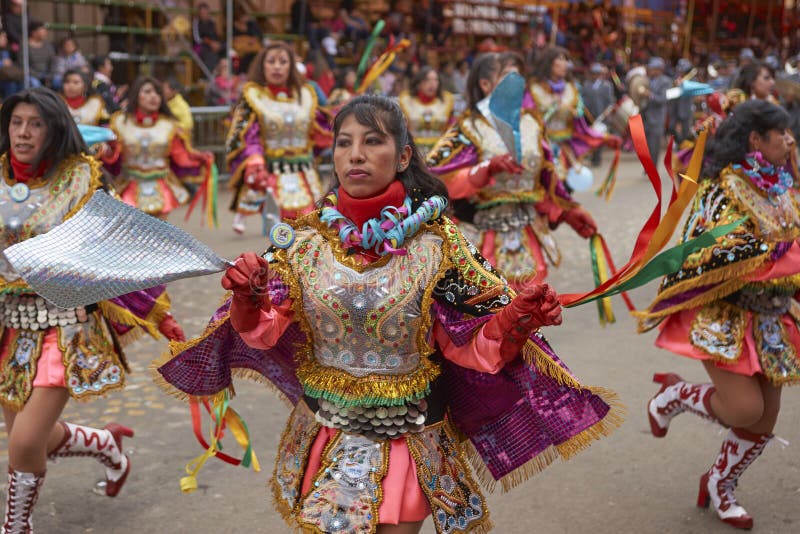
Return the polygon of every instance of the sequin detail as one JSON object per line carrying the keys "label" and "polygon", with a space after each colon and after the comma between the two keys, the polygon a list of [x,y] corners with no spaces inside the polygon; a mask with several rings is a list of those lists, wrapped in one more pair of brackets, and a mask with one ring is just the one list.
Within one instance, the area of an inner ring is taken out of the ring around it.
{"label": "sequin detail", "polygon": [[431,508],[435,528],[438,534],[449,534],[455,532],[468,532],[480,525],[488,523],[489,513],[479,487],[473,478],[449,422],[445,421],[425,429],[422,433],[408,435],[406,439],[410,451],[415,460],[419,483],[428,499]]}
{"label": "sequin detail", "polygon": [[[422,323],[422,302],[424,293],[435,280],[442,258],[442,238],[432,233],[422,233],[408,243],[406,256],[392,256],[389,262],[360,272],[338,262],[330,243],[316,231],[301,228],[290,252],[290,263],[296,266],[298,279],[303,292],[302,298],[304,315],[313,326],[313,361],[304,362],[298,372],[299,379],[310,396],[344,404],[402,404],[404,399],[417,399],[428,391],[428,381],[433,375],[429,370],[414,387],[408,388],[401,386],[405,376],[430,366],[422,363],[421,351],[428,348],[418,346],[418,332]],[[360,397],[354,392],[361,391],[359,383],[385,383],[385,393],[379,393],[379,387],[366,388],[375,393]]]}
{"label": "sequin detail", "polygon": [[778,384],[797,381],[800,377],[800,364],[795,346],[791,343],[781,316],[775,315],[760,314],[753,317],[753,331],[762,371],[773,383]]}
{"label": "sequin detail", "polygon": [[699,310],[692,324],[690,332],[690,341],[692,345],[700,349],[716,359],[731,363],[735,363],[740,357],[747,319],[745,312],[739,308],[723,302],[719,302],[705,306]]}
{"label": "sequin detail", "polygon": [[295,407],[285,428],[278,447],[273,477],[271,481],[274,497],[281,511],[288,516],[299,501],[301,488],[310,449],[321,427],[314,419],[314,415],[304,402],[299,402]]}
{"label": "sequin detail", "polygon": [[305,527],[310,527],[329,534],[342,533],[362,534],[375,533],[378,521],[378,511],[383,499],[382,481],[388,469],[389,441],[376,442],[364,437],[338,433],[325,449],[320,471],[314,479],[311,491],[302,500],[297,517],[298,522]]}

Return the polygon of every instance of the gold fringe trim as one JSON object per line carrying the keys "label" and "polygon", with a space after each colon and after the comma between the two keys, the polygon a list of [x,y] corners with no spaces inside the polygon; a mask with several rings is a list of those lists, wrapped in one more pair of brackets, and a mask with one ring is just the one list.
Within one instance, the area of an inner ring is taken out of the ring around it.
{"label": "gold fringe trim", "polygon": [[497,484],[500,483],[503,494],[520,485],[549,466],[559,457],[567,461],[590,446],[593,442],[609,435],[623,424],[627,410],[616,393],[605,388],[588,387],[583,388],[600,397],[611,408],[604,418],[562,444],[552,445],[524,464],[499,480],[495,480],[470,440],[461,443],[480,483],[490,492],[494,492]]}
{"label": "gold fringe trim", "polygon": [[560,365],[549,355],[531,340],[528,340],[522,348],[522,356],[525,362],[533,366],[544,375],[554,379],[561,385],[565,385],[573,389],[585,389],[586,387]]}
{"label": "gold fringe trim", "polygon": [[[148,366],[148,370],[154,382],[166,393],[182,401],[187,401],[194,397],[180,390],[170,383],[165,380],[162,375],[158,372],[158,368],[166,364],[179,354],[198,345],[211,335],[225,322],[230,318],[227,313],[218,320],[208,325],[202,334],[197,337],[184,342],[170,341],[168,350],[151,362]],[[232,385],[224,390],[229,393],[231,398],[236,395]]]}
{"label": "gold fringe trim", "polygon": [[[632,312],[632,315],[640,320],[640,328],[644,320],[657,318],[666,316],[682,310],[689,309],[720,299],[738,290],[747,284],[743,278],[767,262],[772,251],[772,247],[762,255],[708,272],[693,279],[680,282],[661,291],[650,305],[647,310]],[[658,303],[686,291],[699,287],[720,282],[724,282],[721,286],[705,292],[683,303],[654,312],[649,311]]]}
{"label": "gold fringe trim", "polygon": [[104,317],[114,322],[128,326],[139,327],[143,329],[155,339],[160,339],[160,334],[158,330],[158,326],[168,311],[170,306],[168,297],[165,292],[157,299],[153,309],[149,312],[147,317],[143,319],[137,316],[129,310],[117,305],[110,301],[104,301],[97,303],[99,308]]}
{"label": "gold fringe trim", "polygon": [[621,426],[627,414],[627,408],[620,400],[616,392],[606,388],[596,387],[589,387],[588,390],[593,394],[601,398],[610,408],[605,417],[569,440],[556,446],[560,455],[566,460],[570,459],[587,448],[595,441],[608,436]]}
{"label": "gold fringe trim", "polygon": [[133,328],[124,334],[115,334],[120,345],[123,348],[138,340],[144,336],[146,332],[142,329],[137,328]]}
{"label": "gold fringe trim", "polygon": [[407,375],[372,375],[364,377],[357,377],[338,369],[322,365],[316,359],[303,362],[296,372],[298,379],[308,394],[313,397],[321,397],[336,402],[359,404],[363,402],[382,402],[390,400],[400,403],[405,400],[420,398],[429,392],[430,385],[439,375],[441,371],[438,365],[432,363],[427,357],[420,355],[420,366]]}

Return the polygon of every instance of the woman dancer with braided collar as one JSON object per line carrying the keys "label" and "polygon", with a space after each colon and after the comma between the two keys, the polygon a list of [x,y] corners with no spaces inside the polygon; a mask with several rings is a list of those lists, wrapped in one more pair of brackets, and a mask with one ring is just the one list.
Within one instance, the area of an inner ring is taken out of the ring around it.
{"label": "woman dancer with braided collar", "polygon": [[[94,457],[106,467],[106,496],[115,497],[127,479],[131,463],[121,448],[123,436],[133,436],[133,430],[113,422],[100,429],[58,420],[69,399],[90,400],[124,387],[127,365],[121,347],[145,331],[157,338],[159,331],[171,340],[183,340],[183,332],[170,314],[164,286],[134,293],[83,308],[63,309],[50,305],[27,285],[4,256],[0,256],[0,398],[8,436],[8,481],[3,533],[27,533],[32,531],[31,515],[44,479],[47,459],[76,456]],[[101,186],[99,163],[90,156],[64,101],[50,89],[38,88],[17,93],[4,102],[0,115],[0,229],[3,248],[48,231],[78,211]]]}
{"label": "woman dancer with braided collar", "polygon": [[272,488],[279,510],[290,525],[314,532],[416,533],[430,514],[437,532],[486,532],[492,527],[485,501],[469,465],[470,459],[480,481],[491,487],[497,479],[508,489],[560,456],[567,458],[619,423],[612,391],[583,387],[554,354],[537,329],[562,322],[557,296],[549,286],[532,283],[517,294],[442,213],[448,196],[443,185],[428,172],[410,136],[400,106],[385,97],[372,95],[353,98],[337,115],[334,125],[334,164],[336,184],[319,209],[273,232],[274,246],[262,257],[246,252],[224,275],[222,285],[233,293],[200,338],[173,348],[173,356],[158,367],[161,378],[178,396],[211,396],[231,388],[230,373],[267,377],[295,405],[279,446]]}
{"label": "woman dancer with braided collar", "polygon": [[734,492],[741,474],[757,459],[772,438],[779,411],[782,385],[800,383],[800,333],[796,322],[797,292],[800,287],[800,216],[792,194],[793,180],[786,167],[795,142],[787,132],[789,118],[784,110],[761,99],[742,102],[717,130],[692,211],[683,234],[683,240],[694,238],[718,226],[748,217],[740,226],[730,231],[713,246],[690,255],[678,271],[665,277],[654,303],[639,315],[641,331],[648,330],[661,323],[656,345],[681,355],[701,361],[712,382],[693,384],[674,374],[655,374],[654,381],[663,385],[647,406],[653,436],[665,437],[672,417],[689,411],[730,428],[715,462],[701,478],[697,506],[713,506],[722,521],[737,528],[751,529],[754,518],[737,502]]}

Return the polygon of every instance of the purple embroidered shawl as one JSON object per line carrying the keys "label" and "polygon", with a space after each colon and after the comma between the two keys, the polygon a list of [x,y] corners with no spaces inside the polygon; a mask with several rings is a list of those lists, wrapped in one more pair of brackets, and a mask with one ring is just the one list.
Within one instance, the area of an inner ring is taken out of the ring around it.
{"label": "purple embroidered shawl", "polygon": [[[518,358],[495,375],[466,369],[444,359],[442,365],[442,376],[451,420],[472,442],[492,476],[497,480],[522,466],[553,445],[559,445],[599,422],[609,413],[610,408],[600,397],[585,389],[576,389],[563,385]],[[232,385],[232,371],[237,369],[253,371],[266,378],[294,404],[301,398],[303,391],[295,375],[298,364],[295,358],[296,345],[305,341],[305,335],[295,322],[289,327],[273,349],[261,350],[248,347],[233,329],[227,316],[229,301],[215,313],[210,322],[216,326],[208,329],[202,341],[176,356],[157,370],[165,380],[184,393],[197,396],[212,395]],[[444,302],[436,302],[432,311],[435,319],[443,325],[454,343],[464,346],[489,317],[474,317],[459,311]],[[287,298],[287,290],[277,277],[271,281],[269,291],[274,303],[280,303]],[[530,338],[559,365],[569,372],[543,338],[534,335]]]}

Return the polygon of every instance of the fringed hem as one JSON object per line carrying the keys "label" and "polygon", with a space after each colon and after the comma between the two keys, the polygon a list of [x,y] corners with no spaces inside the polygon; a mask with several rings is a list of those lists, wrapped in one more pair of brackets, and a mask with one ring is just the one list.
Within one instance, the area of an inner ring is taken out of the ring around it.
{"label": "fringed hem", "polygon": [[417,369],[406,375],[376,375],[360,378],[341,370],[321,365],[315,360],[305,361],[298,369],[296,374],[306,393],[311,397],[324,399],[347,406],[369,405],[382,405],[386,406],[399,405],[424,397],[430,392],[430,385],[440,374],[440,367],[421,355],[420,365]]}
{"label": "fringed hem", "polygon": [[236,368],[231,371],[233,378],[244,379],[252,381],[258,384],[266,386],[271,391],[276,393],[281,401],[289,408],[295,407],[293,402],[276,386],[266,377],[257,371],[250,369],[240,368]]}
{"label": "fringed hem", "polygon": [[532,365],[543,374],[556,380],[560,385],[564,385],[574,389],[585,389],[585,387],[563,367],[554,360],[548,354],[532,341],[528,340],[523,347],[522,352],[522,357],[528,364]]}
{"label": "fringed hem", "polygon": [[182,402],[189,402],[196,399],[211,399],[221,393],[225,393],[232,399],[235,395],[235,390],[232,384],[212,395],[200,396],[187,393],[179,389],[169,382],[158,372],[158,368],[171,359],[171,353],[165,352],[163,356],[153,361],[148,367],[148,371],[154,383],[166,394]]}
{"label": "fringed hem", "polygon": [[137,316],[129,310],[110,301],[103,301],[98,304],[99,309],[105,318],[111,321],[128,326],[137,327],[141,328],[154,338],[159,340],[160,336],[158,326],[170,309],[170,302],[166,291],[156,299],[152,308],[145,319]]}
{"label": "fringed hem", "polygon": [[[690,309],[723,298],[748,284],[743,278],[748,274],[760,267],[769,259],[770,251],[764,255],[742,261],[735,265],[731,265],[700,276],[694,279],[678,283],[660,292],[655,301],[645,310],[630,313],[640,322],[638,328],[640,332],[647,331],[653,327],[647,327],[646,321],[661,318],[686,309]],[[650,311],[659,302],[695,288],[716,283],[722,284],[718,286],[684,302],[655,312]]]}
{"label": "fringed hem", "polygon": [[279,513],[286,525],[293,532],[298,533],[309,532],[304,530],[296,520],[294,510],[287,505],[282,499],[280,493],[280,489],[275,482],[273,474],[268,483],[271,489],[271,496],[274,509]]}
{"label": "fringed hem", "polygon": [[495,490],[499,481],[504,493],[526,481],[546,468],[557,459],[559,455],[557,449],[552,445],[527,462],[499,480],[495,479],[483,461],[482,457],[471,441],[467,440],[462,445],[465,454],[473,469],[475,475],[481,485],[492,494]]}
{"label": "fringed hem", "polygon": [[[82,403],[87,403],[100,398],[105,398],[109,394],[125,388],[126,384],[126,380],[123,379],[117,384],[110,386],[99,392],[92,392],[91,394],[78,397],[74,395],[68,387],[64,387],[60,389],[66,389],[70,395],[70,399]],[[0,397],[0,406],[18,413],[22,410],[27,403],[27,401],[20,403],[16,402],[12,403],[7,402],[5,399]]]}
{"label": "fringed hem", "polygon": [[526,463],[501,478],[496,480],[484,463],[482,458],[472,442],[468,440],[461,445],[465,448],[465,453],[480,483],[490,492],[494,492],[498,482],[504,493],[520,485],[549,466],[559,457],[567,461],[587,448],[595,441],[607,436],[620,427],[624,420],[627,410],[616,393],[605,388],[591,388],[586,389],[603,400],[610,408],[609,412],[598,422],[563,443],[550,446]]}
{"label": "fringed hem", "polygon": [[556,446],[560,455],[566,460],[570,459],[590,446],[593,442],[609,435],[615,430],[621,426],[627,413],[627,409],[614,391],[604,388],[589,387],[588,390],[602,399],[610,408],[608,413],[601,420],[565,442]]}
{"label": "fringed hem", "polygon": [[127,346],[143,337],[146,333],[144,329],[134,327],[134,328],[123,334],[115,334],[122,348]]}

